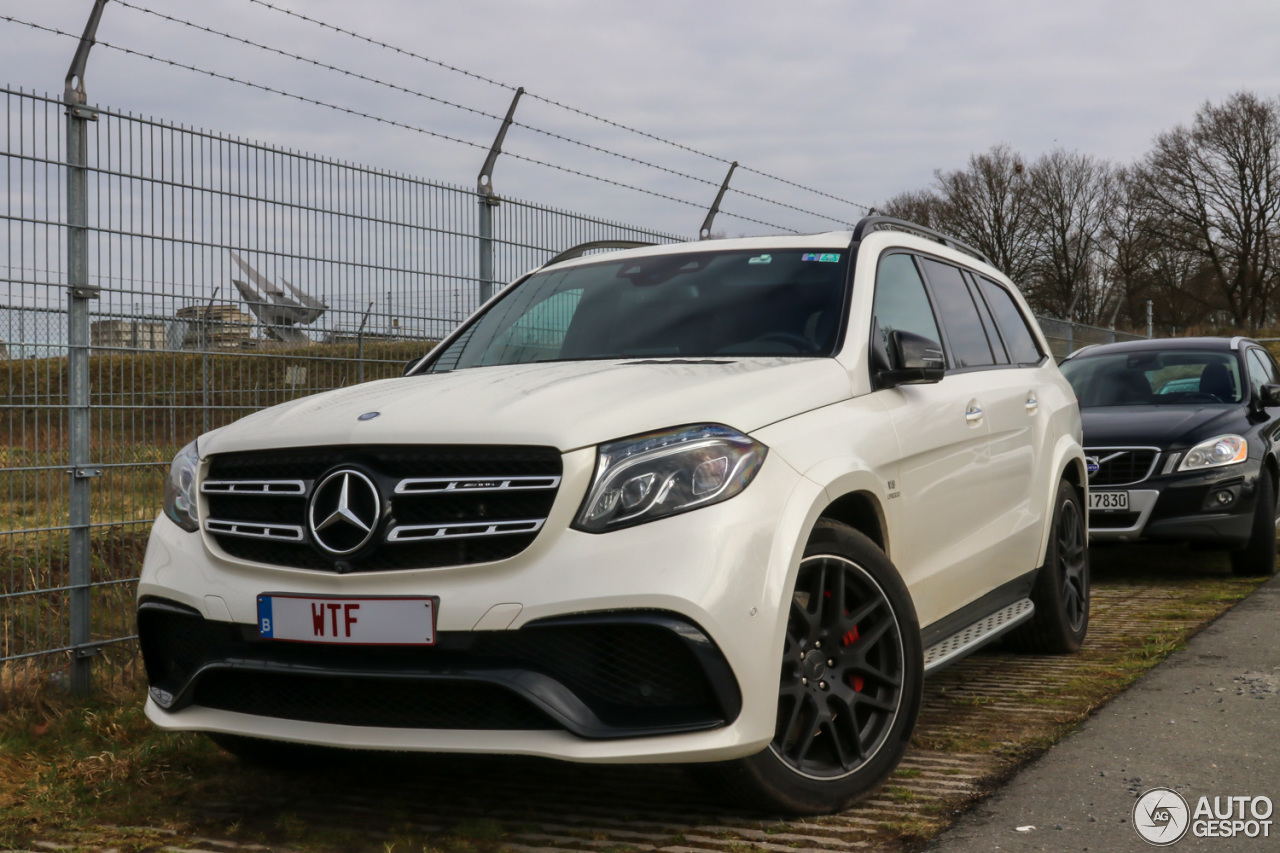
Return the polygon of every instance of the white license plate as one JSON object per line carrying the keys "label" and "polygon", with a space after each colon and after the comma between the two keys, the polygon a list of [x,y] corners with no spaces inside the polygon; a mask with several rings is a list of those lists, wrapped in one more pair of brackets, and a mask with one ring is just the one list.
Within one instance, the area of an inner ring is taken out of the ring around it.
{"label": "white license plate", "polygon": [[257,601],[259,637],[265,639],[334,644],[372,645],[434,645],[438,597],[389,598],[383,597],[333,597],[305,596],[275,593],[259,595]]}
{"label": "white license plate", "polygon": [[1120,512],[1129,510],[1129,491],[1091,491],[1089,497],[1091,510],[1105,512],[1113,511]]}

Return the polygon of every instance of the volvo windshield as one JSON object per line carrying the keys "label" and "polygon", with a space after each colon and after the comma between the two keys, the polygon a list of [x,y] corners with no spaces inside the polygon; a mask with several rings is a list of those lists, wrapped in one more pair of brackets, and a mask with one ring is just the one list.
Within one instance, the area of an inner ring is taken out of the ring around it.
{"label": "volvo windshield", "polygon": [[1117,406],[1221,403],[1239,403],[1242,399],[1242,386],[1238,362],[1233,353],[1218,351],[1179,350],[1142,351],[1080,357],[1063,362],[1061,370],[1073,387],[1082,408]]}

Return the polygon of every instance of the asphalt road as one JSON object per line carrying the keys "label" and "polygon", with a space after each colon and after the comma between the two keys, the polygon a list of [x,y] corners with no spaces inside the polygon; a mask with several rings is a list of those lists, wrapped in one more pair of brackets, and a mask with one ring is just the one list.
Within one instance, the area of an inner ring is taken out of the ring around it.
{"label": "asphalt road", "polygon": [[[979,851],[1150,851],[1153,846],[1138,835],[1135,819],[1159,841],[1176,850],[1235,851],[1280,850],[1280,811],[1255,798],[1263,797],[1280,806],[1280,576],[1265,584],[1103,709],[940,836],[928,848],[931,853]],[[1134,806],[1146,791],[1165,786],[1186,800],[1186,810],[1180,812],[1177,799],[1165,793],[1144,798],[1136,815]],[[1202,835],[1210,829],[1218,834],[1225,828],[1233,837]],[[1230,809],[1232,823],[1225,825],[1218,818]],[[1185,825],[1187,830],[1180,840],[1172,841]],[[1226,797],[1251,797],[1228,803]],[[1204,815],[1217,806],[1219,815]]]}

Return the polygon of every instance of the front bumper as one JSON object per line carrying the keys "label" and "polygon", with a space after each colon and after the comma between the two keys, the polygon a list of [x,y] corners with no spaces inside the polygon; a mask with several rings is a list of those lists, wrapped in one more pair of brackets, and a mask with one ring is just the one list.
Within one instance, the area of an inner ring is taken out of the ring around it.
{"label": "front bumper", "polygon": [[[1242,463],[1212,472],[1159,475],[1134,485],[1117,488],[1091,488],[1091,494],[1124,491],[1129,493],[1129,509],[1125,512],[1089,511],[1089,539],[1096,542],[1177,541],[1216,544],[1231,548],[1243,547],[1250,537],[1256,500],[1256,488],[1261,467],[1260,460],[1249,459]],[[1223,506],[1217,497],[1220,493],[1231,495],[1230,502]]]}
{"label": "front bumper", "polygon": [[[153,530],[139,585],[140,628],[154,694],[147,704],[147,716],[164,729],[215,732],[348,748],[522,754],[601,762],[713,761],[752,754],[767,746],[774,734],[779,656],[787,612],[782,600],[823,491],[772,453],[749,488],[730,501],[637,527],[596,535],[569,528],[592,471],[595,456],[588,450],[565,455],[565,481],[540,536],[519,556],[485,564],[344,574],[256,564],[229,557],[161,516]],[[437,655],[400,649],[381,656],[343,647],[281,649],[292,644],[256,641],[256,598],[267,591],[323,596],[438,596]],[[148,609],[162,611],[192,630],[169,630],[160,641]],[[594,645],[572,632],[595,620],[595,628],[620,639]],[[176,643],[209,634],[180,655]]]}
{"label": "front bumper", "polygon": [[326,724],[422,729],[521,730],[563,729],[583,738],[637,737],[714,729],[734,721],[741,708],[741,695],[723,654],[699,627],[676,615],[658,612],[615,612],[542,620],[516,631],[442,632],[433,646],[338,646],[262,640],[255,626],[205,620],[199,613],[171,602],[149,599],[139,606],[139,635],[153,700],[171,714],[195,706],[250,715]]}

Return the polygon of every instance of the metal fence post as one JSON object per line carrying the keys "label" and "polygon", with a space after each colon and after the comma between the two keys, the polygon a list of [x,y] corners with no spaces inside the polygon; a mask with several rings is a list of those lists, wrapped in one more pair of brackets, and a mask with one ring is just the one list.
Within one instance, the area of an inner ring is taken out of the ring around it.
{"label": "metal fence post", "polygon": [[89,284],[88,205],[88,122],[97,120],[98,112],[85,106],[84,70],[106,0],[96,1],[65,80],[64,99],[66,109],[67,181],[66,191],[68,322],[69,483],[69,633],[71,653],[70,690],[75,697],[86,697],[91,690],[92,658],[99,650],[91,646],[91,601],[90,480],[102,471],[90,462],[90,391],[89,387],[90,301],[99,297],[98,288]]}
{"label": "metal fence post", "polygon": [[362,384],[365,380],[364,347],[364,333],[367,321],[374,303],[371,299],[366,309],[357,333],[358,382]]}
{"label": "metal fence post", "polygon": [[478,292],[480,305],[492,297],[496,288],[493,265],[493,210],[501,201],[492,188],[492,172],[507,132],[512,122],[515,109],[524,91],[522,87],[517,90],[488,154],[477,181],[477,190],[479,205],[479,285]]}

